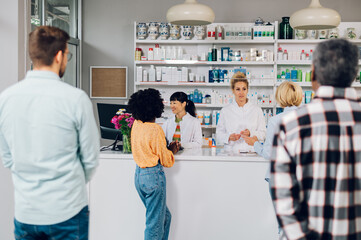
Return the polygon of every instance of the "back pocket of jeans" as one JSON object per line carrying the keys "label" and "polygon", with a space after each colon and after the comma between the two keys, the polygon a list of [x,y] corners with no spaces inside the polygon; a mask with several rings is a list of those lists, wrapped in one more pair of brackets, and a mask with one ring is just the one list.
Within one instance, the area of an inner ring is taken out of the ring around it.
{"label": "back pocket of jeans", "polygon": [[139,177],[141,188],[145,193],[149,193],[153,192],[157,189],[159,188],[159,182],[160,178],[159,173],[153,173],[155,172],[151,173],[141,174]]}

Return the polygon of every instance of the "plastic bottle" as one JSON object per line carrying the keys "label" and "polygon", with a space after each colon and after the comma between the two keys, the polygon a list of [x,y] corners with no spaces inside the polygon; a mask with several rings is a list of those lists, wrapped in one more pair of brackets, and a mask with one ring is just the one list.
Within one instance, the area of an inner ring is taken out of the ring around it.
{"label": "plastic bottle", "polygon": [[278,61],[283,60],[283,52],[281,47],[279,47],[278,50],[277,55],[277,59],[280,60]]}
{"label": "plastic bottle", "polygon": [[214,83],[214,79],[213,70],[211,66],[209,70],[208,81],[210,83]]}
{"label": "plastic bottle", "polygon": [[148,53],[148,60],[150,60],[150,61],[154,60],[154,53],[153,48],[149,48]]}
{"label": "plastic bottle", "polygon": [[151,82],[155,82],[156,80],[155,74],[155,70],[154,65],[151,65],[149,71],[149,81]]}
{"label": "plastic bottle", "polygon": [[209,48],[208,55],[208,61],[212,61],[212,48]]}
{"label": "plastic bottle", "polygon": [[301,60],[306,60],[306,55],[304,50],[302,50],[301,55]]}
{"label": "plastic bottle", "polygon": [[309,56],[309,60],[312,60],[313,58],[313,50],[311,48]]}
{"label": "plastic bottle", "polygon": [[285,49],[283,53],[283,60],[288,60],[288,53],[286,49]]}
{"label": "plastic bottle", "polygon": [[216,46],[213,46],[212,51],[212,61],[217,61],[217,50]]}
{"label": "plastic bottle", "polygon": [[213,70],[213,81],[218,83],[219,81],[219,70],[220,69],[216,68],[214,69]]}

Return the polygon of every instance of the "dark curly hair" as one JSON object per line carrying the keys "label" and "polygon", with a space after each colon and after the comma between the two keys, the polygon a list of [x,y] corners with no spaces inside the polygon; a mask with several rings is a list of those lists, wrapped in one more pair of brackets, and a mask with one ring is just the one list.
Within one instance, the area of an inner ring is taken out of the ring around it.
{"label": "dark curly hair", "polygon": [[157,118],[161,117],[162,112],[163,114],[164,108],[163,99],[162,99],[159,91],[155,89],[149,88],[150,89],[140,90],[131,95],[130,99],[128,103],[128,111],[132,114],[135,119],[144,122],[150,122]]}

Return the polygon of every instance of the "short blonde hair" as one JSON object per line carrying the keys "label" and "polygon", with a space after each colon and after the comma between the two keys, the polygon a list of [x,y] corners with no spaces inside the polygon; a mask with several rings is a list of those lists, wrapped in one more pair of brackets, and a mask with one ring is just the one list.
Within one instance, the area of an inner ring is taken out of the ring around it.
{"label": "short blonde hair", "polygon": [[249,84],[245,74],[242,72],[238,72],[234,74],[231,79],[231,89],[234,90],[235,86],[236,83],[239,82],[244,82],[246,85],[248,90],[249,86]]}
{"label": "short blonde hair", "polygon": [[287,81],[285,81],[278,87],[276,91],[275,98],[278,103],[282,108],[287,107],[294,106],[298,106],[301,104],[303,96],[303,92],[301,87],[296,83]]}

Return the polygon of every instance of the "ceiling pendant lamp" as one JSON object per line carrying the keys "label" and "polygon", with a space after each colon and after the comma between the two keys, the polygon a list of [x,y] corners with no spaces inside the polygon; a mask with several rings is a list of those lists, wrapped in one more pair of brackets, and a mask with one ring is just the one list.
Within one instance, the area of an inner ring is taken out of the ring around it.
{"label": "ceiling pendant lamp", "polygon": [[306,30],[310,30],[329,29],[337,27],[340,24],[341,18],[338,12],[332,9],[322,7],[319,0],[312,0],[312,1],[308,8],[303,9],[293,13],[290,19],[290,24],[292,28]]}
{"label": "ceiling pendant lamp", "polygon": [[185,0],[185,3],[176,5],[168,9],[167,14],[167,21],[173,24],[180,25],[192,25],[190,26],[199,25],[206,25],[214,22],[215,16],[213,10],[209,7],[203,4],[199,4],[196,0]]}

